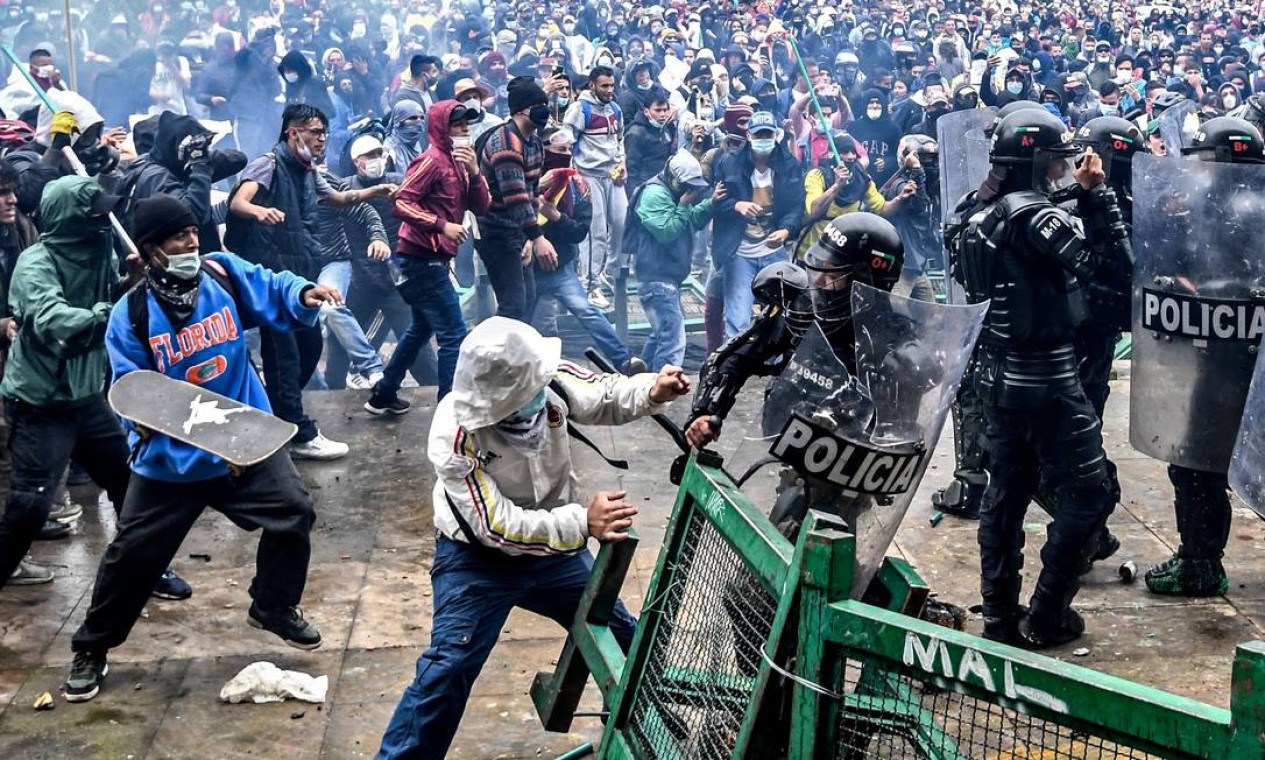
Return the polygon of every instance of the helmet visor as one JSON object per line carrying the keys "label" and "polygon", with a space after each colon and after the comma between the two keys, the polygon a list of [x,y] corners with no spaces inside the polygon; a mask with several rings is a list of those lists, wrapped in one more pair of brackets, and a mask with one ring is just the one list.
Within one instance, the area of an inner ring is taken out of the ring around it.
{"label": "helmet visor", "polygon": [[1068,146],[1060,146],[1052,149],[1038,149],[1034,151],[1033,158],[1032,179],[1033,189],[1047,195],[1069,186],[1075,182],[1076,159],[1079,153],[1078,149]]}

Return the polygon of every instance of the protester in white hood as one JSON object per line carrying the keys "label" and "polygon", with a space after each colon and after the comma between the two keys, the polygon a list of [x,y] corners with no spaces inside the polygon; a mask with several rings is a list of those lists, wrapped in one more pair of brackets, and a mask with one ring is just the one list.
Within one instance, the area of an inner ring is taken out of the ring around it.
{"label": "protester in white hood", "polygon": [[[586,546],[590,536],[604,542],[623,540],[637,510],[625,501],[624,491],[600,491],[585,505],[571,459],[569,421],[592,425],[619,425],[658,411],[689,389],[689,381],[677,366],[633,376],[595,374],[561,359],[561,341],[543,337],[526,323],[494,316],[473,329],[461,346],[452,389],[438,404],[430,432],[428,453],[437,475],[433,501],[438,535],[431,573],[434,607],[430,647],[420,656],[414,681],[406,688],[382,740],[378,758],[443,757],[454,736],[471,689],[511,610],[519,606],[570,627],[593,566]],[[636,623],[620,603],[611,621],[612,632],[625,648],[630,644]]]}

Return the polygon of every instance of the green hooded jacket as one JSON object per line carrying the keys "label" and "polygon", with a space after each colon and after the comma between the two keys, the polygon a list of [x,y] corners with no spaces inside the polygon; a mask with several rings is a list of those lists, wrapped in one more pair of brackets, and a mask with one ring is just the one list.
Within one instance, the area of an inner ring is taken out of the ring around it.
{"label": "green hooded jacket", "polygon": [[47,184],[40,203],[40,218],[44,230],[37,243],[21,253],[10,282],[9,304],[20,331],[11,348],[0,394],[35,406],[74,405],[102,392],[109,369],[104,339],[111,309],[120,285],[117,261],[113,251],[110,229],[104,218],[93,218],[90,213],[92,201],[101,190],[96,181],[69,175]]}

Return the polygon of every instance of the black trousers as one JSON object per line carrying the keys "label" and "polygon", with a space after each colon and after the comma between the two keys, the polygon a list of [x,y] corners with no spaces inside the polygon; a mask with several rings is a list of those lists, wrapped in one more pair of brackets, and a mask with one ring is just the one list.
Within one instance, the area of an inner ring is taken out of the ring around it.
{"label": "black trousers", "polygon": [[123,644],[147,601],[151,591],[206,506],[226,515],[234,524],[248,531],[262,530],[256,557],[256,573],[248,592],[261,609],[278,610],[297,605],[303,595],[310,556],[310,531],[315,519],[312,501],[287,453],[279,452],[264,462],[246,470],[241,476],[182,483],[160,481],[133,474],[120,515],[117,534],[107,549],[99,568],[87,617],[72,639],[73,651],[103,652]]}
{"label": "black trousers", "polygon": [[981,587],[985,618],[1012,619],[1017,613],[1025,536],[1023,528],[1025,514],[1042,480],[1048,484],[1059,507],[1047,531],[1047,539],[1041,553],[1042,567],[1033,596],[1033,613],[1056,614],[1069,605],[1079,586],[1079,572],[1087,544],[1102,528],[1112,505],[1102,451],[1101,422],[1080,387],[1052,396],[1046,404],[1024,409],[1003,408],[985,399],[986,440],[991,463],[991,479],[982,503],[978,536],[981,549]]}
{"label": "black trousers", "polygon": [[260,327],[262,363],[267,395],[274,414],[282,419],[295,424],[299,429],[294,438],[294,443],[304,443],[316,437],[318,430],[315,421],[306,415],[303,406],[302,392],[318,366],[324,344],[320,327],[312,327],[289,331],[276,331]]}
{"label": "black trousers", "polygon": [[522,230],[491,225],[480,225],[481,238],[476,242],[476,250],[486,266],[489,278],[498,302],[497,315],[525,322],[529,321],[528,306],[536,302],[534,276],[531,266],[524,266],[522,262],[522,251],[527,239]]}
{"label": "black trousers", "polygon": [[[59,482],[71,459],[81,465],[98,485],[102,486],[116,509],[120,509],[129,481],[129,451],[125,433],[101,394],[74,406],[37,407],[14,399],[5,399],[5,415],[9,428],[8,448],[11,471],[9,493],[0,527],[0,588],[4,585],[30,548],[31,544],[48,517]],[[152,581],[143,591],[147,596],[153,585]]]}

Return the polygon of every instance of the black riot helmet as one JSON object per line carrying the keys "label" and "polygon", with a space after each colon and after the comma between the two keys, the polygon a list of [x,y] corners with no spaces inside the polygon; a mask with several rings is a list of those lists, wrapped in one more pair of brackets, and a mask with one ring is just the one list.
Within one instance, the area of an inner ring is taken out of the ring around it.
{"label": "black riot helmet", "polygon": [[1147,151],[1145,140],[1138,126],[1129,120],[1114,116],[1099,116],[1088,121],[1075,132],[1073,142],[1082,147],[1092,147],[1100,156],[1109,182],[1120,187],[1131,187],[1131,162],[1134,154]]}
{"label": "black riot helmet", "polygon": [[808,272],[800,266],[790,262],[778,262],[765,267],[756,274],[752,282],[752,290],[757,302],[767,307],[780,307],[784,315],[788,329],[796,336],[802,335],[813,322],[813,311],[810,293],[810,280]]}
{"label": "black riot helmet", "polygon": [[994,167],[1001,167],[1014,174],[1016,181],[1010,183],[1012,190],[1024,185],[1048,195],[1074,181],[1075,158],[1082,150],[1072,142],[1063,121],[1043,109],[1022,109],[1000,119],[993,132],[990,145],[990,161]]}
{"label": "black riot helmet", "polygon": [[835,218],[824,229],[821,237],[808,251],[804,264],[811,282],[810,292],[815,316],[823,331],[829,335],[845,326],[851,320],[850,284],[857,280],[889,293],[900,277],[904,259],[904,245],[895,227],[885,219],[869,212],[852,212]]}
{"label": "black riot helmet", "polygon": [[1226,163],[1243,163],[1260,164],[1265,163],[1265,144],[1260,131],[1245,119],[1229,116],[1212,118],[1201,125],[1188,146],[1182,148],[1181,154],[1195,156],[1202,160]]}
{"label": "black riot helmet", "polygon": [[1002,120],[1008,116],[1016,112],[1026,110],[1040,110],[1049,113],[1042,105],[1034,101],[1028,100],[1019,100],[1008,103],[997,111],[994,119],[990,125],[985,128],[984,132],[986,137],[991,137],[993,133]]}
{"label": "black riot helmet", "polygon": [[1152,100],[1152,118],[1158,118],[1160,114],[1169,109],[1180,105],[1190,99],[1180,93],[1168,90],[1164,90],[1156,95]]}

